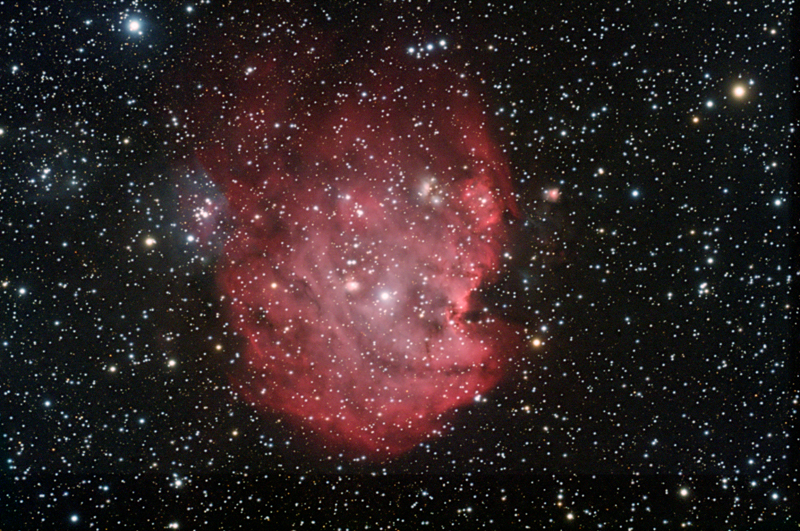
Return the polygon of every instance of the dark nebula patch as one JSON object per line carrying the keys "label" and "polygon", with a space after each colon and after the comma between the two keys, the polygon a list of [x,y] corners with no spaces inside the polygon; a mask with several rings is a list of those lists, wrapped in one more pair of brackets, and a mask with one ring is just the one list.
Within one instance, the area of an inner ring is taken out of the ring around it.
{"label": "dark nebula patch", "polygon": [[521,332],[484,309],[476,291],[497,280],[509,234],[508,220],[517,216],[508,166],[499,148],[492,142],[481,97],[464,77],[437,64],[421,66],[401,57],[339,63],[319,53],[303,59],[257,56],[250,58],[220,109],[225,120],[218,122],[213,138],[197,152],[202,164],[227,198],[232,229],[219,264],[218,284],[232,324],[244,341],[244,367],[234,379],[238,393],[258,408],[279,412],[320,435],[324,444],[365,456],[399,455],[440,431],[448,412],[493,388],[501,378],[504,367],[522,342]]}

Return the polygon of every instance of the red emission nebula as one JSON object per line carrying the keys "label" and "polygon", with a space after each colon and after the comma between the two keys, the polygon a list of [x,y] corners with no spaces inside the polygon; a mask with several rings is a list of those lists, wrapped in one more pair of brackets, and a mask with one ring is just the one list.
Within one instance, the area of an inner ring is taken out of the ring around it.
{"label": "red emission nebula", "polygon": [[200,161],[228,199],[232,229],[219,264],[218,282],[231,324],[244,340],[244,368],[233,381],[238,393],[257,408],[277,412],[318,434],[323,445],[359,455],[382,458],[402,454],[440,431],[449,412],[493,388],[521,342],[521,331],[484,311],[475,291],[496,280],[509,234],[508,220],[517,215],[508,166],[499,148],[491,141],[481,100],[464,77],[437,65],[421,65],[408,58],[334,64],[327,58],[283,59],[249,59],[222,108],[223,116],[211,140],[198,153]]}

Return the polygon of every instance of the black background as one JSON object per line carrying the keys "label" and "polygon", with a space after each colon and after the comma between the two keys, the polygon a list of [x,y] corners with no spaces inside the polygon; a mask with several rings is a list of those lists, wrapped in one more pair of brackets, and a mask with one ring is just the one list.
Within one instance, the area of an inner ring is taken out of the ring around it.
{"label": "black background", "polygon": [[[180,529],[323,528],[360,529],[475,528],[738,529],[788,527],[797,486],[791,461],[798,392],[793,384],[790,282],[794,276],[791,207],[795,127],[791,3],[547,2],[508,4],[343,3],[339,4],[223,3],[91,3],[0,4],[0,283],[0,426],[2,439],[0,525],[4,529],[85,528]],[[257,413],[235,396],[227,383],[239,347],[229,331],[214,283],[215,260],[225,239],[224,211],[204,229],[192,221],[191,210],[203,197],[222,198],[193,155],[214,124],[198,121],[196,84],[223,84],[242,71],[246,56],[305,47],[317,34],[334,43],[334,60],[357,61],[386,53],[463,72],[481,86],[499,143],[509,158],[523,215],[503,280],[482,293],[495,312],[523,326],[544,344],[527,347],[498,389],[452,418],[447,435],[390,462],[357,462],[319,451],[303,431],[291,430],[281,418]],[[559,188],[559,202],[545,202],[545,190]],[[200,244],[186,239],[203,229],[210,235]],[[733,95],[737,82],[748,86],[743,99]],[[129,31],[133,19],[141,20],[141,31]]]}

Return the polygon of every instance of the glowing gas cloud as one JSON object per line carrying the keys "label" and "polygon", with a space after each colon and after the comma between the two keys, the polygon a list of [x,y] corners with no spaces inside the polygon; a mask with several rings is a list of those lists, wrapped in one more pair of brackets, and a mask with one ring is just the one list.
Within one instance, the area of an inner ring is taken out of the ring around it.
{"label": "glowing gas cloud", "polygon": [[198,151],[199,160],[226,196],[232,228],[219,265],[218,284],[232,324],[244,341],[244,367],[233,382],[239,394],[256,407],[278,412],[318,434],[324,445],[381,458],[400,454],[439,432],[449,411],[492,389],[502,377],[504,365],[522,341],[517,329],[485,311],[475,291],[496,280],[509,234],[509,220],[517,215],[507,162],[488,134],[484,104],[465,78],[440,66],[419,64],[400,56],[331,66],[331,58],[320,56],[301,59],[256,56],[243,65],[243,78],[224,105],[227,118],[218,125],[212,140]]}

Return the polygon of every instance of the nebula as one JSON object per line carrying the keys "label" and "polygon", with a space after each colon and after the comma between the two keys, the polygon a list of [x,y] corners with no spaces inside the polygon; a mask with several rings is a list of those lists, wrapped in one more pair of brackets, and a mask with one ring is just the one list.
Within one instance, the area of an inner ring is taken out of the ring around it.
{"label": "nebula", "polygon": [[211,139],[198,152],[198,158],[227,199],[231,229],[218,265],[218,285],[231,324],[243,342],[244,367],[233,381],[238,393],[257,408],[280,413],[318,435],[323,445],[366,456],[389,457],[401,454],[440,432],[451,411],[495,387],[522,340],[521,331],[486,311],[477,291],[497,280],[517,211],[507,161],[490,136],[484,105],[470,81],[440,65],[420,65],[407,57],[334,63],[322,55],[310,58],[254,57],[247,60],[241,82],[225,96],[223,115]]}

